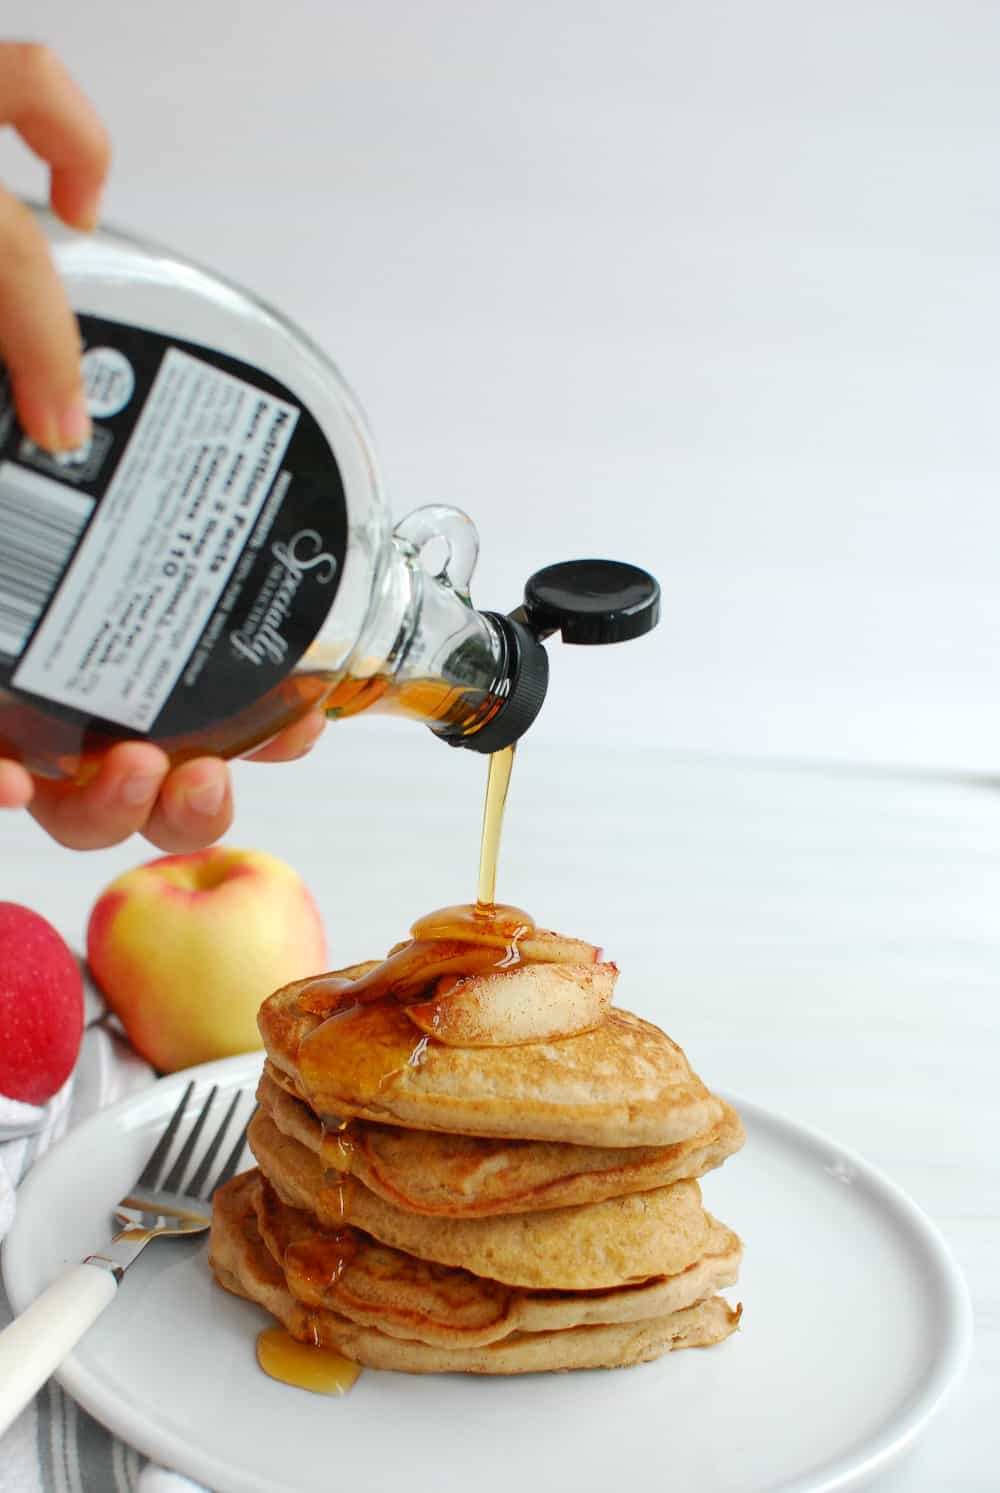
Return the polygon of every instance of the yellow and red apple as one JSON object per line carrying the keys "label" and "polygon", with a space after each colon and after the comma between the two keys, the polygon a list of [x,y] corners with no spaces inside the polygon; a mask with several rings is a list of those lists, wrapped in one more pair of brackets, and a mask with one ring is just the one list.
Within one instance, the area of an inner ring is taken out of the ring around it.
{"label": "yellow and red apple", "polygon": [[200,852],[162,857],[119,876],[104,890],[93,907],[88,925],[87,952],[91,972],[136,1049],[161,1071],[169,1071],[260,1047],[256,1014],[263,999],[280,986],[326,968],[326,937],[318,909],[302,878],[284,861],[263,852],[216,846]]}

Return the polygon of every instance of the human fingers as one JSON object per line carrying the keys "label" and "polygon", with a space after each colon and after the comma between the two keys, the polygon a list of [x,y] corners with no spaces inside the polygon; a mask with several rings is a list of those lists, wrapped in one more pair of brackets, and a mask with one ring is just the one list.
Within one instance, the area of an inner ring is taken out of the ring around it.
{"label": "human fingers", "polygon": [[9,371],[17,415],[24,430],[36,443],[54,451],[72,449],[87,439],[90,427],[86,401],[80,378],[80,344],[76,322],[48,253],[44,237],[30,210],[0,189],[0,357]]}
{"label": "human fingers", "polygon": [[267,763],[290,761],[306,755],[321,736],[327,720],[322,711],[316,709],[309,712],[259,749],[247,755],[246,760]]}
{"label": "human fingers", "polygon": [[165,781],[143,831],[146,838],[160,849],[174,853],[183,853],[203,848],[221,837],[230,826],[233,815],[232,789],[226,763],[216,758],[204,757],[186,762],[171,771]]}
{"label": "human fingers", "polygon": [[30,774],[20,764],[4,759],[0,759],[0,808],[9,809],[18,809],[26,807],[31,800],[34,790],[34,784]]}
{"label": "human fingers", "polygon": [[28,811],[57,842],[69,848],[81,850],[99,849],[119,843],[144,828],[152,812],[169,767],[167,756],[152,743],[128,742],[118,744],[106,754],[95,777],[83,787],[71,783],[36,780]]}
{"label": "human fingers", "polygon": [[86,230],[96,226],[101,194],[110,162],[110,139],[99,116],[62,61],[50,48],[39,42],[0,42],[0,123],[13,126],[28,146],[51,167],[50,199],[54,210],[69,225]]}
{"label": "human fingers", "polygon": [[[80,349],[77,325],[51,259],[44,234],[31,211],[8,194],[0,192],[0,356],[10,373],[16,409],[23,428],[37,443],[55,451],[77,447],[89,435],[89,418],[80,378]],[[93,227],[110,154],[106,133],[94,111],[61,63],[47,48],[32,43],[4,43],[0,45],[0,124],[11,124],[31,148],[50,164],[52,205],[63,219],[77,227]]]}

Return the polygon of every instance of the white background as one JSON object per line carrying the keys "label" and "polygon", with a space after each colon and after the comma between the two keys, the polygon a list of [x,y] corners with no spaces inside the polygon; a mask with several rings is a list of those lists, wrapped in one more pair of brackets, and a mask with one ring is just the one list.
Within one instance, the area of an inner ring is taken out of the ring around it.
{"label": "white background", "polygon": [[[603,655],[558,650],[549,704],[518,760],[498,891],[551,925],[604,943],[623,967],[622,998],[661,1020],[709,1081],[822,1128],[883,1166],[942,1226],[971,1283],[980,1337],[968,1384],[893,1491],[992,1493],[998,1460],[997,881],[1000,805],[990,785],[678,761],[677,749],[845,764],[1000,771],[998,419],[1000,372],[1000,9],[993,0],[844,0],[836,6],[806,1],[364,0],[149,4],[8,0],[0,26],[56,44],[105,112],[117,150],[106,215],[239,278],[296,317],[338,360],[372,417],[395,512],[442,499],[468,507],[484,537],[476,596],[482,606],[514,605],[527,572],[566,554],[607,553],[645,562],[665,585],[665,624],[649,639]],[[403,724],[338,725],[310,760],[293,768],[238,767],[236,841],[268,849],[297,865],[321,903],[336,964],[370,956],[400,937],[414,912],[472,895],[483,764]],[[57,850],[21,815],[4,834],[0,894],[44,910],[77,938],[104,881],[153,852],[139,841],[87,858]],[[0,143],[0,176],[37,194],[43,178],[12,142]]]}
{"label": "white background", "polygon": [[[575,0],[296,0],[128,6],[108,0],[16,0],[4,7],[2,29],[54,43],[103,110],[117,147],[106,217],[213,265],[277,302],[333,353],[371,414],[396,514],[434,499],[465,505],[481,529],[484,555],[474,593],[481,606],[513,606],[528,571],[563,556],[599,552],[643,561],[664,583],[665,623],[653,638],[603,656],[561,650],[539,736],[622,740],[623,724],[673,748],[992,771],[1000,765],[998,398],[1000,367],[1000,9],[989,0],[847,0],[836,7],[793,0],[620,0],[614,5]],[[22,150],[4,141],[0,171],[18,189],[40,192],[44,179]]]}

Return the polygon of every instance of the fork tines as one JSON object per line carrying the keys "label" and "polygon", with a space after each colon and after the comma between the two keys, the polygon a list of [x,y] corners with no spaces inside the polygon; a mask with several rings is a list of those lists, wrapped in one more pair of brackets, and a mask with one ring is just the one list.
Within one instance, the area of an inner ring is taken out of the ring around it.
{"label": "fork tines", "polygon": [[252,1113],[240,1131],[219,1173],[212,1178],[212,1168],[226,1138],[227,1133],[244,1093],[243,1089],[236,1091],[197,1168],[185,1185],[184,1178],[205,1126],[209,1112],[218,1092],[218,1086],[212,1086],[184,1143],[167,1175],[163,1175],[171,1148],[182,1122],[195,1086],[192,1080],[184,1090],[171,1118],[135,1185],[154,1190],[180,1193],[193,1198],[209,1200],[216,1189],[235,1174],[245,1146],[247,1129]]}

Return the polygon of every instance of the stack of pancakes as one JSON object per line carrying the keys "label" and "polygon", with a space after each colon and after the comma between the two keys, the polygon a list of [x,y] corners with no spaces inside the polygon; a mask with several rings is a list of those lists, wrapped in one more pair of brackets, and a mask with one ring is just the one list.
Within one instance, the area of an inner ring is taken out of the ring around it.
{"label": "stack of pancakes", "polygon": [[397,998],[366,999],[375,963],[285,987],[263,1003],[259,1023],[268,1057],[248,1138],[259,1168],[235,1178],[216,1194],[211,1247],[212,1268],[223,1287],[262,1304],[299,1340],[335,1349],[357,1363],[385,1369],[499,1374],[630,1365],[678,1348],[718,1343],[735,1329],[740,1315],[716,1292],[736,1281],[741,1241],[703,1209],[697,1178],[723,1162],[744,1140],[736,1112],[706,1089],[679,1048],[655,1026],[610,1004],[615,966],[564,963],[440,980],[438,1001],[407,1005]]}

